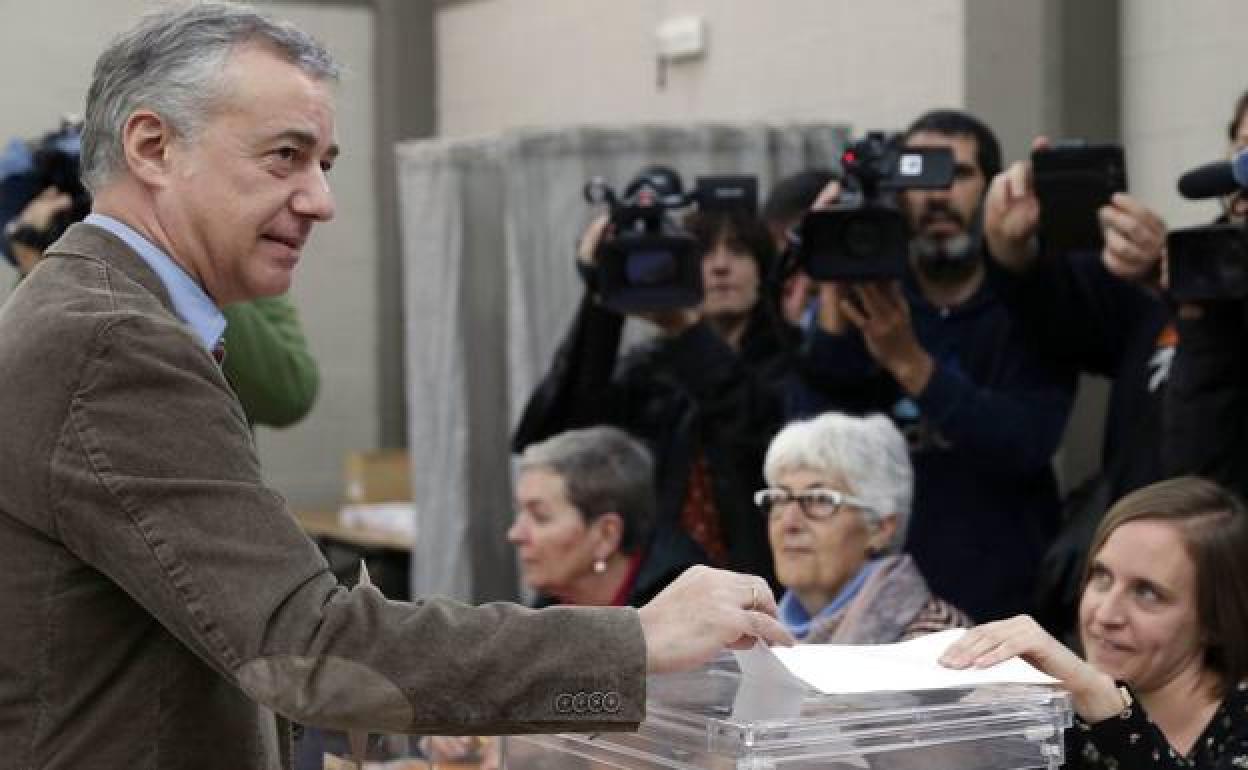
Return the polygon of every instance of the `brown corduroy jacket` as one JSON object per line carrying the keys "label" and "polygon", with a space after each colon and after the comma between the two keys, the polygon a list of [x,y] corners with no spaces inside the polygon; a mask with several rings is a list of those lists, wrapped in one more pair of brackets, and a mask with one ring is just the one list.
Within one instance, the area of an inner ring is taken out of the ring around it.
{"label": "brown corduroy jacket", "polygon": [[632,729],[643,717],[645,649],[635,610],[560,608],[536,611],[502,603],[473,608],[440,598],[410,603],[388,602],[371,586],[347,590],[337,582],[278,494],[264,486],[246,419],[215,362],[172,311],[166,289],[144,261],[110,233],[83,223],[72,228],[0,309],[0,768],[232,768],[280,768],[286,755],[273,712],[315,726],[433,734]]}

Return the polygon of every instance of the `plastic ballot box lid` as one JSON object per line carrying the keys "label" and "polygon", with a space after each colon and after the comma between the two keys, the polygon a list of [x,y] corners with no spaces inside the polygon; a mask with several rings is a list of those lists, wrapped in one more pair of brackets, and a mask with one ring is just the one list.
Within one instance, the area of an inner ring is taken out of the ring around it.
{"label": "plastic ballot box lid", "polygon": [[648,677],[647,717],[636,733],[567,734],[507,737],[505,744],[506,770],[618,768],[720,768],[736,770],[802,770],[822,768],[1001,770],[1060,767],[1064,761],[1063,731],[1072,724],[1068,694],[1052,685],[995,684],[964,688],[828,696],[807,688],[776,690],[743,678],[734,660],[727,656],[694,673]]}

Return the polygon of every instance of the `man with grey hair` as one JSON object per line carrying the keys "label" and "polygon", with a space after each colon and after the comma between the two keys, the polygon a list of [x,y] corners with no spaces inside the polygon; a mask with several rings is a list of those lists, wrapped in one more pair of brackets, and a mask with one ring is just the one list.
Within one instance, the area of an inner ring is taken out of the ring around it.
{"label": "man with grey hair", "polygon": [[507,732],[631,729],[644,715],[644,673],[694,667],[727,645],[788,640],[761,579],[706,569],[689,572],[643,609],[555,608],[538,612],[503,603],[476,609],[438,598],[412,604],[389,602],[371,587],[343,589],[276,493],[264,485],[246,421],[213,356],[224,325],[221,304],[285,292],[313,225],[334,215],[327,175],[337,155],[331,87],[336,69],[326,52],[302,32],[234,4],[204,3],[152,13],[101,55],[87,99],[83,163],[94,197],[93,215],[68,230],[0,311],[0,532],[0,613],[7,622],[0,661],[0,768],[273,768],[289,763],[289,742],[270,712],[319,726],[397,732]]}
{"label": "man with grey hair", "polygon": [[779,603],[780,619],[798,639],[814,643],[871,644],[893,643],[940,630],[971,625],[970,618],[951,604],[934,596],[911,556],[901,553],[912,504],[914,476],[906,442],[891,420],[883,416],[857,417],[827,412],[813,419],[790,423],[774,437],[765,457],[764,474],[769,486],[756,494],[755,500],[768,525],[768,532],[779,581],[788,589]]}

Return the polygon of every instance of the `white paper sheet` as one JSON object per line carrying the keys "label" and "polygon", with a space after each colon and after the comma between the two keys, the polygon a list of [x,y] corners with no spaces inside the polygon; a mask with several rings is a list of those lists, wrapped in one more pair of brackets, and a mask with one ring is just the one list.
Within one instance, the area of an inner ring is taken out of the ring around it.
{"label": "white paper sheet", "polygon": [[[926,690],[969,687],[987,684],[1013,683],[1032,684],[1056,684],[1058,680],[1041,672],[1020,659],[1015,658],[986,669],[948,669],[937,662],[951,643],[964,633],[964,629],[955,629],[925,636],[902,643],[879,645],[800,645],[788,648],[767,648],[761,645],[737,654],[743,676],[775,680],[788,677],[826,694],[855,694],[873,692]],[[783,666],[778,667],[768,658],[773,658]]]}

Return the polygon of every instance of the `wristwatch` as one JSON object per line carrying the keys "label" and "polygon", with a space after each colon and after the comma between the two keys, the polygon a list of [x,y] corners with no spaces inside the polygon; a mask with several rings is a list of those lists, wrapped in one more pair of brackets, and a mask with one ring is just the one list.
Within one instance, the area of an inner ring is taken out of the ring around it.
{"label": "wristwatch", "polygon": [[1130,691],[1127,686],[1123,684],[1119,684],[1117,688],[1119,694],[1122,700],[1122,707],[1119,713],[1120,718],[1125,719],[1129,717],[1131,708],[1133,704],[1133,698]]}

